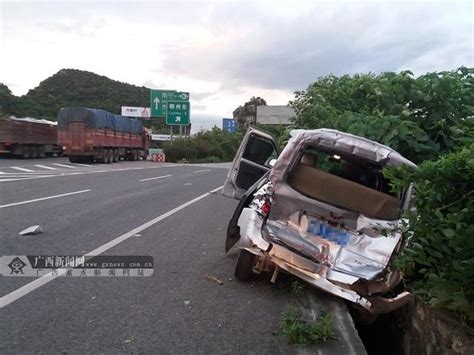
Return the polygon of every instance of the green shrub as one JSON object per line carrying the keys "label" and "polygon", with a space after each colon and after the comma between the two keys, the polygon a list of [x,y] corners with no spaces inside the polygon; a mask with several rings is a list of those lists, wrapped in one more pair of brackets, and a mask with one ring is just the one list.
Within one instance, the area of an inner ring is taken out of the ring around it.
{"label": "green shrub", "polygon": [[293,127],[310,129],[321,128],[332,128],[369,138],[390,146],[416,163],[448,153],[456,146],[458,138],[464,136],[466,119],[474,115],[474,68],[461,67],[456,70],[430,73],[415,78],[410,71],[394,73],[344,75],[340,77],[329,75],[320,78],[305,90],[296,92],[294,101],[290,103],[297,113]]}
{"label": "green shrub", "polygon": [[387,169],[385,172],[396,188],[401,188],[413,180],[415,187],[414,206],[417,212],[408,212],[408,229],[412,236],[401,257],[397,259],[396,265],[402,269],[410,287],[433,307],[447,309],[457,314],[466,322],[473,324],[474,318],[474,142],[457,151],[441,157],[435,161],[425,161],[417,170],[405,168]]}
{"label": "green shrub", "polygon": [[280,326],[282,329],[289,342],[298,345],[307,346],[325,342],[331,339],[335,338],[332,330],[331,317],[329,314],[323,314],[313,321],[307,321],[303,320],[294,306],[288,306],[286,310],[280,317]]}
{"label": "green shrub", "polygon": [[230,133],[215,127],[212,130],[198,133],[193,136],[171,142],[167,142],[164,146],[164,150],[167,161],[174,162],[184,159],[190,162],[227,162],[232,161],[241,142],[244,132]]}

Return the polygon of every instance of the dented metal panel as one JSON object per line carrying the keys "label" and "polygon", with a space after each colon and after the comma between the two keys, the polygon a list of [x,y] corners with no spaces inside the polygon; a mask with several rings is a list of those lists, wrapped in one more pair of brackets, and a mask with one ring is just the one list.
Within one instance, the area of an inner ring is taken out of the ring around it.
{"label": "dented metal panel", "polygon": [[292,132],[292,137],[280,155],[276,163],[271,172],[270,179],[276,184],[283,180],[288,169],[291,168],[291,164],[298,156],[298,152],[306,145],[312,145],[328,149],[332,151],[351,156],[362,158],[368,161],[382,165],[395,166],[406,165],[415,167],[417,166],[394,150],[382,144],[357,136],[331,129],[317,129],[315,130],[296,130]]}
{"label": "dented metal panel", "polygon": [[[386,293],[394,288],[401,280],[400,273],[389,271],[390,263],[394,254],[399,251],[404,242],[399,218],[389,221],[366,217],[362,212],[365,206],[359,206],[361,211],[342,208],[299,193],[286,182],[288,174],[299,162],[304,149],[309,146],[337,154],[356,157],[361,160],[382,166],[415,165],[390,148],[378,143],[359,137],[329,129],[321,129],[309,131],[294,131],[293,136],[279,157],[269,175],[255,194],[248,208],[244,208],[238,221],[241,238],[240,247],[258,256],[257,268],[260,263],[271,263],[278,268],[286,271],[321,289],[357,304],[374,313],[386,313],[410,301],[411,295],[406,291],[392,298],[374,297],[374,294]],[[411,190],[408,189],[401,201],[402,208],[408,208]],[[314,182],[310,178],[309,187]]]}

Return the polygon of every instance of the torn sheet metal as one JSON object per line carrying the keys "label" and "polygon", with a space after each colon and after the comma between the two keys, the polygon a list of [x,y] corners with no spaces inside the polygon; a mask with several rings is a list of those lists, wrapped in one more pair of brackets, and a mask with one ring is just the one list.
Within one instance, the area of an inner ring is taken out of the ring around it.
{"label": "torn sheet metal", "polygon": [[251,248],[256,246],[265,252],[269,248],[270,244],[262,238],[261,231],[263,222],[263,218],[254,210],[249,208],[244,208],[240,216],[238,221],[238,225],[240,228],[240,248]]}
{"label": "torn sheet metal", "polygon": [[272,182],[268,181],[254,194],[253,199],[250,204],[249,207],[253,209],[259,213],[263,215],[264,215],[268,214],[262,210],[262,209],[265,204],[272,205],[273,186]]}
{"label": "torn sheet metal", "polygon": [[[340,227],[333,227],[312,217],[303,214],[298,224],[295,223],[295,219],[293,215],[288,222],[268,220],[264,227],[272,241],[286,246],[317,262],[327,265],[333,270],[369,280],[374,279],[385,270],[400,239],[400,234],[388,237],[380,235],[370,236]],[[315,228],[315,220],[320,229]]]}

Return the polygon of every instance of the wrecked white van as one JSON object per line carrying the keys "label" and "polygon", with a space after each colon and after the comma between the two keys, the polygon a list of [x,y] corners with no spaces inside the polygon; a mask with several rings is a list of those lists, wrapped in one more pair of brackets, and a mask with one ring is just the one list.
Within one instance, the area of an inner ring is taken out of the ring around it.
{"label": "wrecked white van", "polygon": [[408,187],[403,191],[393,192],[382,172],[384,166],[415,165],[392,149],[376,142],[360,137],[330,129],[304,130],[293,131],[291,139],[280,155],[272,136],[251,127],[246,135],[231,166],[222,194],[241,200],[228,226],[226,245],[226,252],[239,240],[240,252],[234,275],[241,281],[248,280],[254,273],[273,271],[272,281],[276,280],[279,272],[283,270],[323,290],[354,303],[375,314],[386,313],[407,303],[412,296],[401,287],[401,275],[390,267],[391,261],[399,254],[406,242],[406,237],[401,230],[401,212],[409,206],[412,188]]}

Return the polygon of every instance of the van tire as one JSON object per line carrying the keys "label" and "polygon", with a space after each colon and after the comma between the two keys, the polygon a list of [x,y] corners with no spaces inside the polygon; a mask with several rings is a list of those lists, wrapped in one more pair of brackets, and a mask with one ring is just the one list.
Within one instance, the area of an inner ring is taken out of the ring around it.
{"label": "van tire", "polygon": [[235,269],[234,276],[240,281],[244,282],[249,280],[254,274],[253,269],[255,261],[256,256],[246,250],[241,249],[239,255]]}

